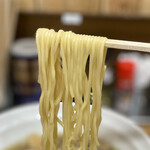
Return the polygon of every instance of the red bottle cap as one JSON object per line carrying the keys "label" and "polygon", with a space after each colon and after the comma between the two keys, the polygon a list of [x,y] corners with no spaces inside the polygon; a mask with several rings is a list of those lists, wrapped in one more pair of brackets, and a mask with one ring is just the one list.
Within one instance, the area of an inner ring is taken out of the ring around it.
{"label": "red bottle cap", "polygon": [[134,61],[130,60],[118,60],[116,63],[116,84],[117,88],[122,89],[131,89],[133,86],[133,84],[134,80],[133,82],[134,77],[135,65]]}

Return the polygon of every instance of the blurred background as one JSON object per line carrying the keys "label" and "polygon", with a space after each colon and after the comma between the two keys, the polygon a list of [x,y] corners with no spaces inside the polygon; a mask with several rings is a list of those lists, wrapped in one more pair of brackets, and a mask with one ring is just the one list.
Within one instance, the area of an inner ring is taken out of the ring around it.
{"label": "blurred background", "polygon": [[[67,30],[71,30],[76,33],[100,36],[105,36],[111,39],[127,40],[143,42],[150,42],[150,0],[71,0],[0,0],[0,112],[18,105],[39,101],[40,93],[40,87],[37,82],[38,72],[38,59],[35,38],[35,32],[40,27],[44,27],[58,31],[60,29]],[[105,76],[103,87],[103,98],[102,96],[103,106],[108,107],[134,120],[150,135],[150,54],[146,53],[128,51],[124,50],[108,49],[107,58],[106,57],[107,70]]]}

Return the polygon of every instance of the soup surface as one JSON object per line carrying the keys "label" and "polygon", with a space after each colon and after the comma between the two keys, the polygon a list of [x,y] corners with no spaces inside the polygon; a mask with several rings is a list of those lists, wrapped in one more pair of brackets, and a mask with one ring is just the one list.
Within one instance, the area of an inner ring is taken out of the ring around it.
{"label": "soup surface", "polygon": [[[30,135],[27,139],[12,146],[6,149],[7,150],[42,150],[41,143],[41,138],[40,136],[36,134],[31,134],[33,135]],[[104,141],[100,141],[100,148],[97,150],[119,150],[115,148],[110,145]],[[60,135],[58,139],[59,150],[61,150],[62,140],[62,136]]]}

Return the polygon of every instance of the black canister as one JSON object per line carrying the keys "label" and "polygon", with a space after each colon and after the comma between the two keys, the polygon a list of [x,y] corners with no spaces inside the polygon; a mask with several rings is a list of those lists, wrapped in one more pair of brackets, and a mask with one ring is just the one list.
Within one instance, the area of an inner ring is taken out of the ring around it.
{"label": "black canister", "polygon": [[10,68],[11,82],[11,87],[13,95],[13,100],[14,104],[18,104],[36,101],[38,101],[40,96],[40,87],[38,83],[37,84],[38,72],[38,58],[36,44],[35,39],[31,38],[23,38],[25,39],[20,39],[14,42],[11,49],[11,58],[10,62],[11,70]]}

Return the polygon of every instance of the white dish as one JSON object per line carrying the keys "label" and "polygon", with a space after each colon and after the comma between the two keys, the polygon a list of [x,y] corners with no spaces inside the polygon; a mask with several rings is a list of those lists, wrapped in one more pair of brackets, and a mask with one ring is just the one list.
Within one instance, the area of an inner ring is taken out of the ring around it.
{"label": "white dish", "polygon": [[[150,141],[148,136],[139,128],[131,121],[120,115],[108,109],[104,108],[103,107],[102,114],[102,121],[99,132],[99,136],[100,138],[117,147],[121,150],[150,150]],[[32,133],[36,133],[41,134],[42,132],[42,128],[41,128],[39,112],[38,108],[38,104],[31,104],[29,105],[21,106],[17,108],[8,111],[2,114],[0,114],[0,150],[4,150],[7,147],[25,138]],[[62,129],[59,126],[59,128],[60,133]],[[61,118],[61,113],[59,113],[59,117]]]}

